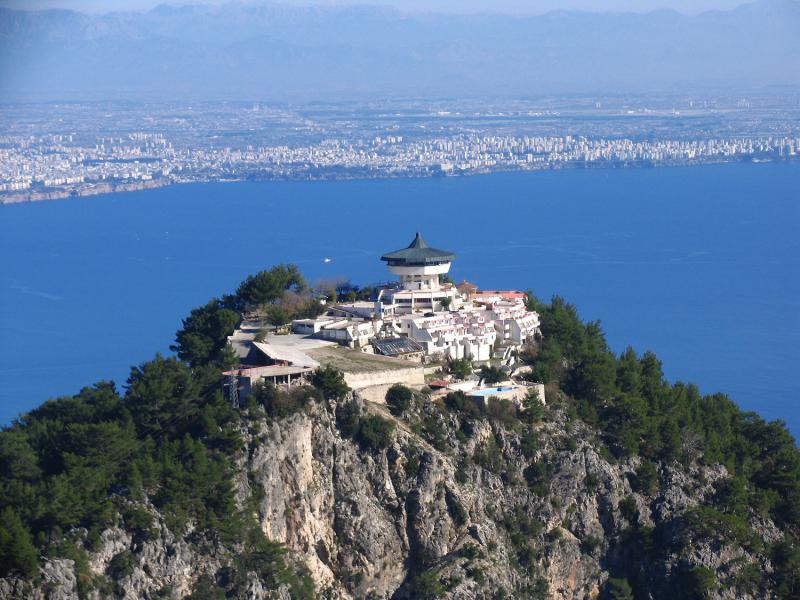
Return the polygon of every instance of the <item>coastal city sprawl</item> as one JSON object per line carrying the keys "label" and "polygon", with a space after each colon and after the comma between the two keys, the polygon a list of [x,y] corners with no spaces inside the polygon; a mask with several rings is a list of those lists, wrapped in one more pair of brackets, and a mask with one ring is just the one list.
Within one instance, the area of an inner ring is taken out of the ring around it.
{"label": "coastal city sprawl", "polygon": [[574,168],[685,165],[722,162],[796,160],[800,154],[800,127],[797,120],[798,102],[683,100],[660,104],[643,100],[575,102],[561,109],[552,102],[541,106],[517,101],[504,107],[410,103],[352,107],[291,107],[254,103],[197,107],[189,105],[48,105],[46,117],[43,106],[6,106],[0,130],[0,203],[53,199],[203,181],[317,179],[458,175],[499,171]]}

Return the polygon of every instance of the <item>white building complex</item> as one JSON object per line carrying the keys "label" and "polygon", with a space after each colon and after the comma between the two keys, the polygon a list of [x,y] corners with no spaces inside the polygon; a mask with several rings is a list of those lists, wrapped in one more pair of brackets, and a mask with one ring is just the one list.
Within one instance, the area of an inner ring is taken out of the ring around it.
{"label": "white building complex", "polygon": [[396,284],[381,287],[372,302],[358,302],[334,306],[325,317],[293,321],[292,328],[295,333],[332,341],[368,352],[384,353],[436,359],[468,359],[474,361],[494,361],[506,365],[512,360],[513,352],[539,333],[539,314],[526,310],[524,293],[513,291],[479,291],[473,286],[464,286],[460,289],[451,282],[442,283],[441,277],[447,274],[455,257],[454,253],[429,247],[418,232],[409,247],[382,255],[391,274],[400,276]]}
{"label": "white building complex", "polygon": [[336,342],[344,346],[359,349],[367,348],[380,331],[383,325],[380,321],[368,319],[363,320],[333,316],[324,316],[313,319],[300,319],[292,322],[292,329],[294,333],[313,336],[318,338]]}
{"label": "white building complex", "polygon": [[380,317],[390,318],[399,315],[421,312],[435,312],[459,307],[460,299],[458,291],[452,283],[441,284],[440,276],[448,273],[455,254],[429,247],[418,232],[416,237],[407,248],[385,254],[380,258],[387,263],[390,272],[400,277],[399,286],[380,289],[375,304],[375,311]]}
{"label": "white building complex", "polygon": [[[499,387],[479,388],[480,378],[459,382],[430,381],[431,388],[466,391],[475,402],[484,403],[491,397],[511,400],[519,405],[530,389],[530,382],[518,385],[511,382],[515,351],[539,334],[539,315],[526,309],[524,293],[517,291],[479,291],[476,286],[467,283],[457,286],[441,278],[448,273],[455,255],[451,252],[430,248],[418,233],[408,247],[382,256],[392,274],[399,276],[399,281],[378,287],[371,301],[328,305],[325,315],[311,319],[299,319],[292,322],[293,333],[275,332],[265,336],[259,321],[244,321],[228,340],[241,361],[238,367],[224,373],[224,391],[234,407],[251,394],[257,384],[267,382],[280,386],[302,385],[309,381],[314,370],[321,366],[331,366],[341,371],[348,386],[367,400],[383,403],[387,389],[398,383],[418,389],[426,386],[426,364],[455,359],[463,359],[503,367],[509,375],[509,382]],[[544,387],[536,383],[540,398],[544,399]]]}

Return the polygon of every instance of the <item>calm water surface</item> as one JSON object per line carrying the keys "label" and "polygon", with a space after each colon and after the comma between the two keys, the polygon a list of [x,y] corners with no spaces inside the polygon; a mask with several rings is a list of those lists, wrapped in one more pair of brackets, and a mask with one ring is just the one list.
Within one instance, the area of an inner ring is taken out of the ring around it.
{"label": "calm water surface", "polygon": [[798,362],[800,352],[800,164],[738,165],[663,169],[570,171],[419,180],[203,184],[73,200],[0,207],[0,423],[51,397],[76,393],[83,385],[110,378],[123,387],[130,367],[167,351],[182,318],[192,307],[233,289],[248,274],[280,262],[296,262],[310,280],[343,275],[360,284],[388,279],[379,255],[407,244],[419,228],[430,244],[457,252],[452,275],[473,281],[485,288],[530,288],[544,300],[557,293],[576,304],[584,318],[601,320],[613,349],[655,350],[669,379],[698,382],[703,392],[725,391],[746,408],[787,421],[795,434],[800,433]]}

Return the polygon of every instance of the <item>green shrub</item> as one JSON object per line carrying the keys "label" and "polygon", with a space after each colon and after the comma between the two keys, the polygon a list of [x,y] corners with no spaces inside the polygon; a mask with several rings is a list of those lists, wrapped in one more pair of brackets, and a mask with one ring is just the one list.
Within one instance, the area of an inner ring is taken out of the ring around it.
{"label": "green shrub", "polygon": [[746,517],[738,515],[725,514],[711,507],[699,506],[686,511],[684,518],[686,522],[688,533],[702,538],[719,539],[737,543],[742,546],[751,547],[759,543],[759,539],[751,529]]}
{"label": "green shrub", "polygon": [[447,448],[447,439],[445,434],[446,430],[442,425],[437,417],[431,414],[427,414],[423,418],[421,423],[422,431],[426,440],[435,448],[440,451],[445,451]]}
{"label": "green shrub", "polygon": [[194,586],[191,594],[185,600],[225,600],[226,597],[224,589],[218,586],[212,577],[208,575],[202,575],[197,581]]}
{"label": "green shrub", "polygon": [[513,426],[518,422],[517,415],[517,409],[514,403],[507,399],[502,399],[494,397],[489,397],[486,403],[485,413],[488,418],[492,420],[507,426]]}
{"label": "green shrub", "polygon": [[562,531],[560,526],[555,527],[546,534],[546,538],[548,542],[552,543],[560,539],[563,535]]}
{"label": "green shrub", "polygon": [[581,542],[581,549],[584,553],[589,554],[593,554],[597,547],[601,544],[601,540],[594,536],[586,536]]}
{"label": "green shrub", "polygon": [[233,565],[223,569],[221,579],[229,593],[229,597],[245,597],[253,575],[269,590],[276,590],[282,586],[289,586],[290,596],[295,600],[312,600],[317,597],[311,578],[304,568],[293,569],[287,560],[287,550],[282,544],[269,540],[257,526],[252,526],[243,536],[243,549],[236,557]]}
{"label": "green shrub", "polygon": [[531,429],[527,429],[521,437],[520,444],[523,455],[525,458],[530,459],[536,454],[540,447],[538,436],[535,431]]}
{"label": "green shrub", "polygon": [[484,571],[479,566],[474,566],[465,568],[466,575],[480,585],[481,585],[485,582],[486,578]]}
{"label": "green shrub", "polygon": [[524,585],[522,597],[528,600],[545,600],[550,598],[550,593],[549,586],[543,578],[539,577],[535,577],[532,583],[525,586]]}
{"label": "green shrub", "polygon": [[331,400],[341,400],[348,394],[349,388],[346,383],[342,372],[329,365],[327,366],[318,368],[313,372],[311,381],[313,385],[321,391],[326,399]]}
{"label": "green shrub", "polygon": [[609,578],[604,588],[605,596],[609,600],[634,600],[633,590],[627,580],[623,578]]}
{"label": "green shrub", "polygon": [[56,542],[48,546],[46,550],[46,555],[50,557],[58,557],[73,560],[78,599],[85,600],[95,588],[95,580],[89,566],[89,558],[87,553],[82,547],[78,547],[74,541],[66,538],[61,538]]}
{"label": "green shrub", "polygon": [[139,540],[144,541],[154,538],[157,533],[154,529],[154,519],[151,513],[145,509],[137,506],[125,505],[120,512],[123,519],[125,529],[133,533]]}
{"label": "green shrub", "polygon": [[708,598],[718,588],[718,584],[716,574],[713,570],[705,567],[695,567],[682,574],[681,581],[682,590],[686,597],[690,599],[697,600]]}
{"label": "green shrub", "polygon": [[458,554],[462,557],[468,560],[473,560],[481,558],[484,558],[484,554],[476,544],[472,543],[467,543],[459,549]]}
{"label": "green shrub", "polygon": [[472,366],[469,360],[463,359],[458,359],[456,360],[451,360],[448,364],[448,369],[452,375],[459,379],[466,379],[472,372]]}
{"label": "green shrub", "polygon": [[234,424],[238,416],[218,391],[221,385],[218,366],[190,368],[185,362],[159,357],[132,369],[125,398],[121,397],[112,383],[103,382],[83,390],[75,396],[51,401],[30,412],[23,420],[0,432],[0,496],[5,507],[0,516],[0,568],[36,577],[35,558],[41,552],[75,560],[79,592],[85,597],[96,583],[82,554],[69,542],[54,545],[50,541],[61,539],[64,532],[79,527],[87,529],[86,548],[96,547],[102,529],[116,524],[119,509],[125,526],[139,543],[154,535],[151,516],[130,502],[150,501],[159,511],[177,536],[187,521],[195,522],[198,531],[220,539],[232,533],[238,520],[231,482],[231,464],[228,456],[238,445]]}
{"label": "green shrub", "polygon": [[420,459],[418,455],[415,454],[411,454],[407,457],[404,469],[407,477],[411,478],[415,478],[418,474],[420,463]]}
{"label": "green shrub", "polygon": [[462,459],[457,465],[454,475],[454,479],[460,484],[465,484],[468,480],[467,474],[467,470],[468,464],[466,459]]}
{"label": "green shrub", "polygon": [[386,449],[392,444],[395,425],[393,422],[376,415],[372,415],[361,419],[357,436],[357,440],[366,448],[376,451]]}
{"label": "green shrub", "polygon": [[800,589],[800,543],[797,538],[791,535],[786,535],[783,540],[775,543],[770,549],[770,558],[774,566],[774,572],[773,576],[778,597],[795,600]]}
{"label": "green shrub", "polygon": [[450,392],[442,399],[446,407],[454,411],[460,411],[468,400],[465,393],[460,390]]}
{"label": "green shrub", "polygon": [[533,463],[524,470],[523,474],[530,489],[539,496],[543,497],[547,495],[549,483],[552,477],[552,466],[545,460],[541,460]]}
{"label": "green shrub", "polygon": [[117,554],[110,560],[105,572],[114,580],[118,581],[127,577],[132,573],[137,563],[136,557],[128,550],[126,550]]}
{"label": "green shrub", "polygon": [[646,495],[652,496],[659,490],[659,477],[655,465],[650,461],[644,459],[636,471],[635,476],[631,482],[636,491]]}
{"label": "green shrub", "polygon": [[458,526],[464,525],[468,519],[467,513],[458,499],[448,488],[445,492],[445,499],[448,512],[454,523]]}
{"label": "green shrub", "polygon": [[353,401],[339,404],[336,409],[336,423],[342,436],[347,438],[351,438],[355,437],[359,430],[361,412],[359,406]]}
{"label": "green shrub", "polygon": [[446,592],[446,588],[442,583],[438,575],[431,571],[417,575],[413,582],[413,597],[420,600],[434,600],[443,596]]}
{"label": "green shrub", "polygon": [[307,405],[320,399],[320,390],[307,386],[289,388],[288,390],[279,388],[271,383],[264,383],[254,386],[254,395],[257,402],[263,406],[267,415],[277,419],[283,418],[304,410]]}
{"label": "green shrub", "polygon": [[570,435],[565,435],[560,437],[557,441],[557,446],[560,451],[576,452],[577,448],[577,443],[574,437]]}
{"label": "green shrub", "polygon": [[413,396],[412,391],[406,386],[399,384],[395,384],[389,388],[386,394],[385,399],[391,413],[396,416],[401,415],[410,406]]}
{"label": "green shrub", "polygon": [[619,504],[619,508],[623,516],[629,523],[633,524],[638,522],[639,513],[636,501],[634,497],[629,495],[622,499]]}
{"label": "green shrub", "polygon": [[499,368],[491,366],[482,366],[479,373],[479,376],[482,382],[487,385],[492,385],[503,382],[507,379],[507,375]]}
{"label": "green shrub", "polygon": [[494,437],[490,437],[476,449],[473,458],[474,463],[486,469],[498,474],[502,473],[504,469],[504,463],[502,453]]}
{"label": "green shrub", "polygon": [[461,413],[469,417],[475,418],[479,418],[483,416],[483,412],[479,406],[474,401],[469,399],[463,391],[458,390],[447,394],[443,400],[446,407],[451,411]]}
{"label": "green shrub", "polygon": [[534,539],[541,535],[542,523],[532,518],[528,513],[525,508],[517,506],[512,513],[507,513],[504,517],[502,523],[508,533],[511,542],[513,547],[516,552],[516,557],[521,566],[529,568],[534,564],[537,559],[538,554],[533,545]]}
{"label": "green shrub", "polygon": [[762,570],[761,566],[757,561],[744,566],[735,576],[734,582],[737,589],[749,594],[755,595],[761,587],[762,577]]}

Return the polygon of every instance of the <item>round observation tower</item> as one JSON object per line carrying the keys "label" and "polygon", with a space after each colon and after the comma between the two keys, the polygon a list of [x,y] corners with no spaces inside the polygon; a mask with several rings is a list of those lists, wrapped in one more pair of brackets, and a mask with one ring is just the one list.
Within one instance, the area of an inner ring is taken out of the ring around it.
{"label": "round observation tower", "polygon": [[448,272],[452,261],[455,257],[454,253],[430,247],[417,231],[416,236],[410,245],[406,248],[385,254],[380,259],[386,262],[390,272],[400,277],[401,287],[406,290],[433,291],[441,289],[439,276]]}

